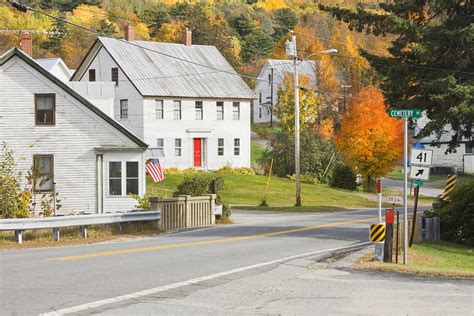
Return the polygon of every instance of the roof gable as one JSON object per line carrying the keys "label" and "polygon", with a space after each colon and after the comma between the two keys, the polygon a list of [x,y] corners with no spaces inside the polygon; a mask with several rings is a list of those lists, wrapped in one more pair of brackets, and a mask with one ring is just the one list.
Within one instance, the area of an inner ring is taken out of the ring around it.
{"label": "roof gable", "polygon": [[123,134],[128,138],[134,142],[138,147],[142,148],[146,148],[149,146],[121,125],[101,111],[96,107],[60,80],[53,75],[20,50],[16,48],[13,48],[6,52],[4,55],[0,56],[0,65],[2,65],[12,58],[14,57],[18,57],[45,77],[54,83],[67,93],[89,109],[104,120],[114,128]]}
{"label": "roof gable", "polygon": [[[273,68],[274,70],[274,84],[283,84],[286,76],[294,74],[294,60],[282,60],[268,59],[259,76],[260,78],[266,70]],[[313,88],[317,85],[316,66],[316,61],[303,61],[298,64],[298,73],[300,76],[304,76],[308,77],[310,81],[309,88]]]}
{"label": "roof gable", "polygon": [[[103,37],[99,37],[98,41],[108,52],[142,96],[156,96],[237,99],[254,99],[255,95],[218,50],[215,46],[197,45],[188,46],[181,44],[139,41],[133,41],[131,46],[127,41]],[[78,74],[83,73],[88,65],[83,62],[73,78],[78,81]],[[96,45],[88,54],[96,54],[98,50]],[[84,60],[88,59],[88,64],[93,60],[87,55]]]}

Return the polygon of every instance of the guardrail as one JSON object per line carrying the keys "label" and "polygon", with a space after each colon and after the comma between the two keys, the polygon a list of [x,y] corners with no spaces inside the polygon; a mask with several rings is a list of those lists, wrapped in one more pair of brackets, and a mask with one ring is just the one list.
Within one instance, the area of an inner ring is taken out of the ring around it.
{"label": "guardrail", "polygon": [[103,214],[83,215],[61,216],[54,217],[34,218],[4,219],[0,219],[0,231],[10,231],[14,229],[17,242],[21,244],[23,239],[22,237],[24,230],[49,229],[53,229],[53,238],[55,241],[59,241],[59,228],[70,227],[80,227],[82,237],[87,239],[87,226],[94,225],[147,221],[158,221],[161,217],[161,211],[142,211],[140,212],[117,213]]}

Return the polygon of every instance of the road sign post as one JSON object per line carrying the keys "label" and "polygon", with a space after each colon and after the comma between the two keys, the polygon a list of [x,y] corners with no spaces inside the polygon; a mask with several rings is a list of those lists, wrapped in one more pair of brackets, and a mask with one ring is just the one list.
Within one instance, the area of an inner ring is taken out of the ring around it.
{"label": "road sign post", "polygon": [[403,262],[406,266],[408,263],[408,257],[407,253],[408,249],[408,207],[407,193],[408,189],[408,171],[407,167],[408,161],[408,147],[407,149],[408,141],[408,117],[403,117],[404,125],[404,182],[404,255]]}

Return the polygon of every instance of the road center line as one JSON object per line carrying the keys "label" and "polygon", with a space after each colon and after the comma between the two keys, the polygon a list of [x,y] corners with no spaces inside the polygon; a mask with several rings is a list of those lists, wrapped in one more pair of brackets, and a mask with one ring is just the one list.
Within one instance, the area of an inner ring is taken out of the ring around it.
{"label": "road center line", "polygon": [[331,227],[354,223],[372,221],[377,219],[377,217],[348,221],[337,222],[317,225],[276,232],[266,233],[237,237],[233,237],[215,240],[200,241],[194,242],[173,244],[169,244],[147,247],[135,248],[119,250],[107,251],[85,254],[51,258],[47,260],[60,261],[66,261],[79,260],[97,257],[125,254],[152,251],[166,249],[204,245],[225,243],[229,242],[253,239],[293,233],[312,230],[327,227]]}
{"label": "road center line", "polygon": [[[134,299],[181,287],[191,285],[205,281],[249,270],[266,266],[285,262],[301,258],[340,250],[356,248],[358,246],[362,247],[362,246],[371,244],[368,242],[363,242],[347,246],[310,252],[309,252],[282,258],[266,262],[243,267],[210,275],[196,278],[189,280],[166,285],[132,293],[111,298],[101,300],[84,304],[62,309],[46,313],[40,314],[42,316],[56,316],[79,312],[94,308],[127,300]],[[360,222],[364,220],[359,220]]]}

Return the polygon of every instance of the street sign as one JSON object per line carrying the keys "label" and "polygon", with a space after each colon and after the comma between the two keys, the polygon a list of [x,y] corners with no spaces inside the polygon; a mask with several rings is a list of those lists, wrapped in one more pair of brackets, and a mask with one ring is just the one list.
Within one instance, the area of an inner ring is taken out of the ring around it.
{"label": "street sign", "polygon": [[412,148],[411,153],[410,159],[410,163],[411,165],[422,166],[432,166],[433,151],[424,149]]}
{"label": "street sign", "polygon": [[416,166],[411,166],[410,171],[410,179],[415,180],[429,181],[430,171],[430,167]]}
{"label": "street sign", "polygon": [[383,242],[385,239],[385,225],[383,224],[371,224],[370,227],[370,241],[375,242]]}
{"label": "street sign", "polygon": [[403,197],[397,196],[388,196],[387,198],[387,202],[392,204],[396,204],[403,205],[404,202]]}
{"label": "street sign", "polygon": [[389,115],[390,117],[401,118],[417,118],[421,117],[421,109],[390,109],[389,111]]}
{"label": "street sign", "polygon": [[420,180],[415,180],[413,183],[414,185],[420,187],[424,185],[424,182]]}

